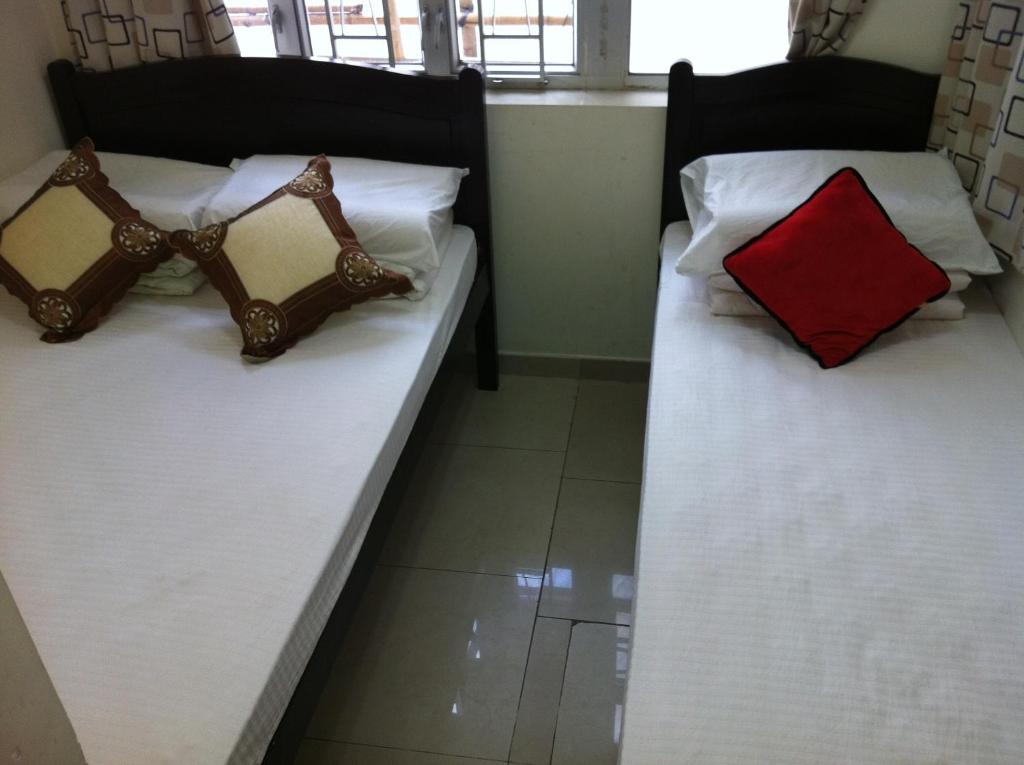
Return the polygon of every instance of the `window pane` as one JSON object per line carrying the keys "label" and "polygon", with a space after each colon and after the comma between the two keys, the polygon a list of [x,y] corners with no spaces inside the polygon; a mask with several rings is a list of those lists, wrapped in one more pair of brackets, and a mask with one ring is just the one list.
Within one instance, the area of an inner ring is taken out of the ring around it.
{"label": "window pane", "polygon": [[268,9],[268,3],[263,0],[225,0],[224,4],[228,11],[242,56],[268,56],[272,57],[277,55]]}
{"label": "window pane", "polygon": [[576,62],[575,0],[456,0],[458,16],[458,34],[459,54],[463,63],[485,63],[488,73],[537,74],[542,70],[542,58],[545,71],[573,73]]}
{"label": "window pane", "polygon": [[391,17],[396,64],[417,65],[422,63],[421,37],[418,0],[366,0],[359,2],[332,0],[306,0],[306,5],[312,51],[315,56],[334,57],[370,63],[390,63],[387,40],[388,28],[385,18],[385,6]]}
{"label": "window pane", "polygon": [[638,74],[667,73],[672,63],[683,58],[690,60],[698,73],[725,73],[782,61],[788,49],[788,0],[731,0],[727,2],[700,0],[677,0],[671,3],[660,0],[631,0],[630,72]]}

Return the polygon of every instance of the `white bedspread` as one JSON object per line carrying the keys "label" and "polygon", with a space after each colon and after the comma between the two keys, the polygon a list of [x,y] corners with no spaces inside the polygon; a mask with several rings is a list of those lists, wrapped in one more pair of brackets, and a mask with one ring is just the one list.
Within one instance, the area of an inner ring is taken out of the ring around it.
{"label": "white bedspread", "polygon": [[1024,763],[1024,361],[983,286],[965,292],[968,316],[961,322],[908,322],[843,368],[823,371],[770,319],[712,317],[703,301],[704,282],[674,274],[672,253],[663,261],[651,379],[632,641],[621,759],[622,765],[771,763],[780,765]]}
{"label": "white bedspread", "polygon": [[240,359],[241,337],[221,298],[208,286],[192,297],[173,299],[129,296],[97,331],[68,346],[46,346],[21,302],[0,295],[0,567],[91,765],[247,763],[259,761],[345,579],[458,320],[475,273],[476,253],[471,231],[458,226],[433,291],[421,302],[386,299],[335,316],[288,353],[268,364],[250,365]]}

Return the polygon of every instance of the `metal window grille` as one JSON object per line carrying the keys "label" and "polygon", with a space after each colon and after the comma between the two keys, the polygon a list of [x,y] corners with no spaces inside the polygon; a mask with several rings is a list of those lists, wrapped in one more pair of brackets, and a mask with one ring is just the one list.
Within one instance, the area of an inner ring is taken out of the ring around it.
{"label": "metal window grille", "polygon": [[[576,19],[575,0],[557,3],[561,12],[556,18],[547,16],[552,4],[541,0],[524,0],[520,3],[504,2],[497,0],[457,0],[458,23],[461,45],[460,58],[467,63],[477,63],[490,75],[538,76],[544,80],[549,72],[568,74],[577,72],[575,31]],[[570,38],[563,42],[560,61],[553,65],[550,56],[549,35],[551,26],[557,26],[562,33],[568,31]]]}
{"label": "metal window grille", "polygon": [[622,85],[621,68],[624,72],[625,44],[616,43],[619,32],[625,40],[629,2],[601,3],[572,0],[224,0],[234,21],[245,34],[250,55],[293,55],[330,57],[395,67],[421,69],[433,75],[453,74],[461,63],[476,66],[487,72],[490,82],[512,85],[551,84],[559,87],[606,86]]}
{"label": "metal window grille", "polygon": [[[390,3],[381,1],[380,5],[381,13],[379,17],[375,2],[367,0],[369,8],[369,19],[374,34],[355,33],[350,31],[355,22],[354,16],[361,16],[364,9],[364,3],[354,3],[350,4],[334,3],[329,0],[323,0],[324,9],[333,58],[340,58],[338,46],[340,41],[349,40],[377,40],[386,42],[388,54],[388,65],[392,67],[396,65],[395,45],[390,13]],[[310,6],[307,11],[312,18],[314,11]],[[345,17],[349,17],[347,25]]]}

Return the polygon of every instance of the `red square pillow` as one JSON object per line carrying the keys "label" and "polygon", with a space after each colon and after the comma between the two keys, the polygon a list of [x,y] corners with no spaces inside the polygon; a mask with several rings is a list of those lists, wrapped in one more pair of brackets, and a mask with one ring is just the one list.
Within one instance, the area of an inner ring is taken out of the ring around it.
{"label": "red square pillow", "polygon": [[947,293],[951,284],[945,272],[906,240],[855,169],[847,167],[834,174],[802,205],[723,259],[724,267],[743,290],[773,317],[826,369],[848,362],[883,333],[896,328],[926,302],[936,301]]}

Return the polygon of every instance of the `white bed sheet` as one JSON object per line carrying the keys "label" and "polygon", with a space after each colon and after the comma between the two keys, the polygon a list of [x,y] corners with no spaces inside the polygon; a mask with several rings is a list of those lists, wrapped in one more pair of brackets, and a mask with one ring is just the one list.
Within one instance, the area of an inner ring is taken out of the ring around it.
{"label": "white bed sheet", "polygon": [[960,322],[906,322],[847,366],[824,372],[769,318],[712,317],[704,301],[704,281],[673,272],[679,230],[666,239],[658,303],[648,417],[632,638],[621,757],[621,765],[890,763],[1022,763],[1024,755],[1024,360],[983,285],[965,291],[967,316]]}
{"label": "white bed sheet", "polygon": [[335,316],[284,356],[264,365],[248,365],[238,357],[241,338],[221,298],[208,286],[189,298],[128,297],[98,329],[74,344],[46,346],[22,304],[4,294],[0,310],[0,566],[91,765],[162,763],[250,763],[259,761],[339,593],[456,326],[475,274],[476,248],[471,230],[458,226],[431,294],[421,301],[378,301]]}

